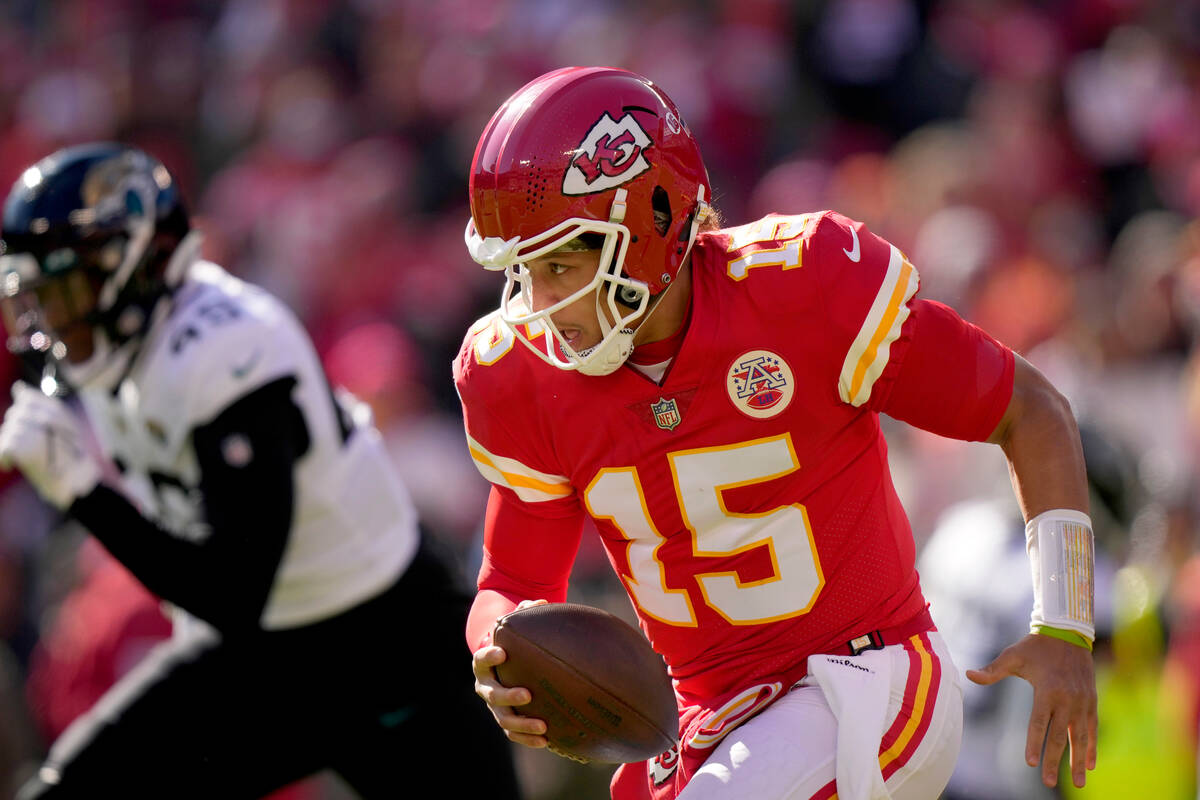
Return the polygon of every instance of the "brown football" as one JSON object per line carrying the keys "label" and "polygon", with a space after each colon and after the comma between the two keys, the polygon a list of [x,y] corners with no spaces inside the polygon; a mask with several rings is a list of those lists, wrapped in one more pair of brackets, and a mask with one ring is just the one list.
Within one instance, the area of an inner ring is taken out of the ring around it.
{"label": "brown football", "polygon": [[501,684],[512,687],[523,686],[532,693],[531,703],[514,709],[522,715],[539,718],[547,723],[546,737],[554,747],[580,759],[612,763],[637,762],[659,755],[677,742],[678,717],[672,685],[661,657],[654,652],[641,632],[607,611],[576,603],[553,603],[522,608],[497,620],[492,641],[507,652],[507,660],[494,669]]}

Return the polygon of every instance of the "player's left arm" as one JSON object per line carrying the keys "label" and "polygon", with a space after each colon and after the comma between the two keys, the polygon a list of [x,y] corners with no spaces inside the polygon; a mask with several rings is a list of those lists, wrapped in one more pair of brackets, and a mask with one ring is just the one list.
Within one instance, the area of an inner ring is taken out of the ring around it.
{"label": "player's left arm", "polygon": [[[1001,446],[1008,461],[1015,492],[1026,522],[1036,596],[1031,633],[1001,653],[989,666],[966,673],[975,683],[990,684],[1013,674],[1031,682],[1035,692],[1025,754],[1031,767],[1041,762],[1043,783],[1055,785],[1064,749],[1070,744],[1072,780],[1080,787],[1096,762],[1097,701],[1090,645],[1093,639],[1092,552],[1086,473],[1077,426],[1068,402],[1036,368],[940,303],[915,299],[896,356],[872,398],[878,409],[918,427],[958,439],[987,441]],[[1049,589],[1066,586],[1062,594]]]}
{"label": "player's left arm", "polygon": [[1006,412],[987,441],[1000,445],[1008,460],[1013,486],[1027,523],[1027,544],[1032,562],[1035,587],[1034,631],[999,654],[988,666],[966,672],[970,680],[986,686],[1012,674],[1026,679],[1034,688],[1034,700],[1027,734],[1026,759],[1031,767],[1041,762],[1042,780],[1048,787],[1056,785],[1061,758],[1069,744],[1072,781],[1078,788],[1085,785],[1086,770],[1095,769],[1097,754],[1097,699],[1091,645],[1094,638],[1092,569],[1093,550],[1085,466],[1078,429],[1067,401],[1036,368],[1017,356],[1012,397]]}
{"label": "player's left arm", "polygon": [[920,281],[915,268],[896,247],[840,215],[829,213],[820,218],[809,236],[810,268],[818,268],[829,341],[831,383],[843,403],[871,409],[947,437],[1000,444],[1008,459],[1014,487],[1026,520],[1035,594],[1031,634],[1003,652],[990,666],[967,674],[975,682],[990,683],[1009,675],[1019,675],[1032,683],[1036,695],[1027,737],[1027,760],[1037,765],[1044,741],[1043,782],[1054,786],[1063,750],[1070,743],[1072,776],[1078,786],[1095,763],[1096,695],[1090,648],[1093,637],[1092,532],[1087,514],[1087,484],[1079,435],[1068,403],[1038,371],[993,338],[943,304],[916,297]]}

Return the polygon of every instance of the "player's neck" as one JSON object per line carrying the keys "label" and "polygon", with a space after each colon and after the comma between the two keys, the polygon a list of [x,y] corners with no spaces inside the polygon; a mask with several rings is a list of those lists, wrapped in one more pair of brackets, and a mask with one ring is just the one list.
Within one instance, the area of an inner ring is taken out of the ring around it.
{"label": "player's neck", "polygon": [[691,286],[690,263],[685,263],[678,273],[674,282],[660,295],[654,307],[649,309],[643,322],[638,328],[635,335],[635,347],[639,348],[672,338],[679,334],[687,319],[691,303]]}

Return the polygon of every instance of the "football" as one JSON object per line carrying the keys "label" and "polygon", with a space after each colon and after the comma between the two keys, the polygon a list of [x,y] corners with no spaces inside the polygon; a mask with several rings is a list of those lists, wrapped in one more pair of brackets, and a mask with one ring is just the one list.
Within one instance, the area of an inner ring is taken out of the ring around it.
{"label": "football", "polygon": [[512,687],[521,686],[531,691],[531,703],[513,709],[520,714],[545,720],[550,747],[578,760],[617,763],[642,761],[661,754],[677,742],[678,716],[673,688],[664,664],[642,633],[611,613],[590,606],[572,603],[553,603],[520,608],[497,620],[492,641],[507,652],[507,660],[494,669],[501,684]]}

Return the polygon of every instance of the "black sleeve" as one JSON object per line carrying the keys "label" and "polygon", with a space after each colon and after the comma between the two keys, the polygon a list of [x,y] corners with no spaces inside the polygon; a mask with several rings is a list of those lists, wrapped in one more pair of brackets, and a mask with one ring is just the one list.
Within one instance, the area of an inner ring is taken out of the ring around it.
{"label": "black sleeve", "polygon": [[121,494],[102,485],[74,503],[70,510],[150,591],[228,634],[256,631],[291,529],[294,506],[294,463],[309,449],[309,435],[302,414],[290,396],[296,380],[292,376],[272,382],[240,398],[213,421],[193,430],[192,438],[200,470],[200,490],[209,534],[197,542],[173,535],[145,517]]}

